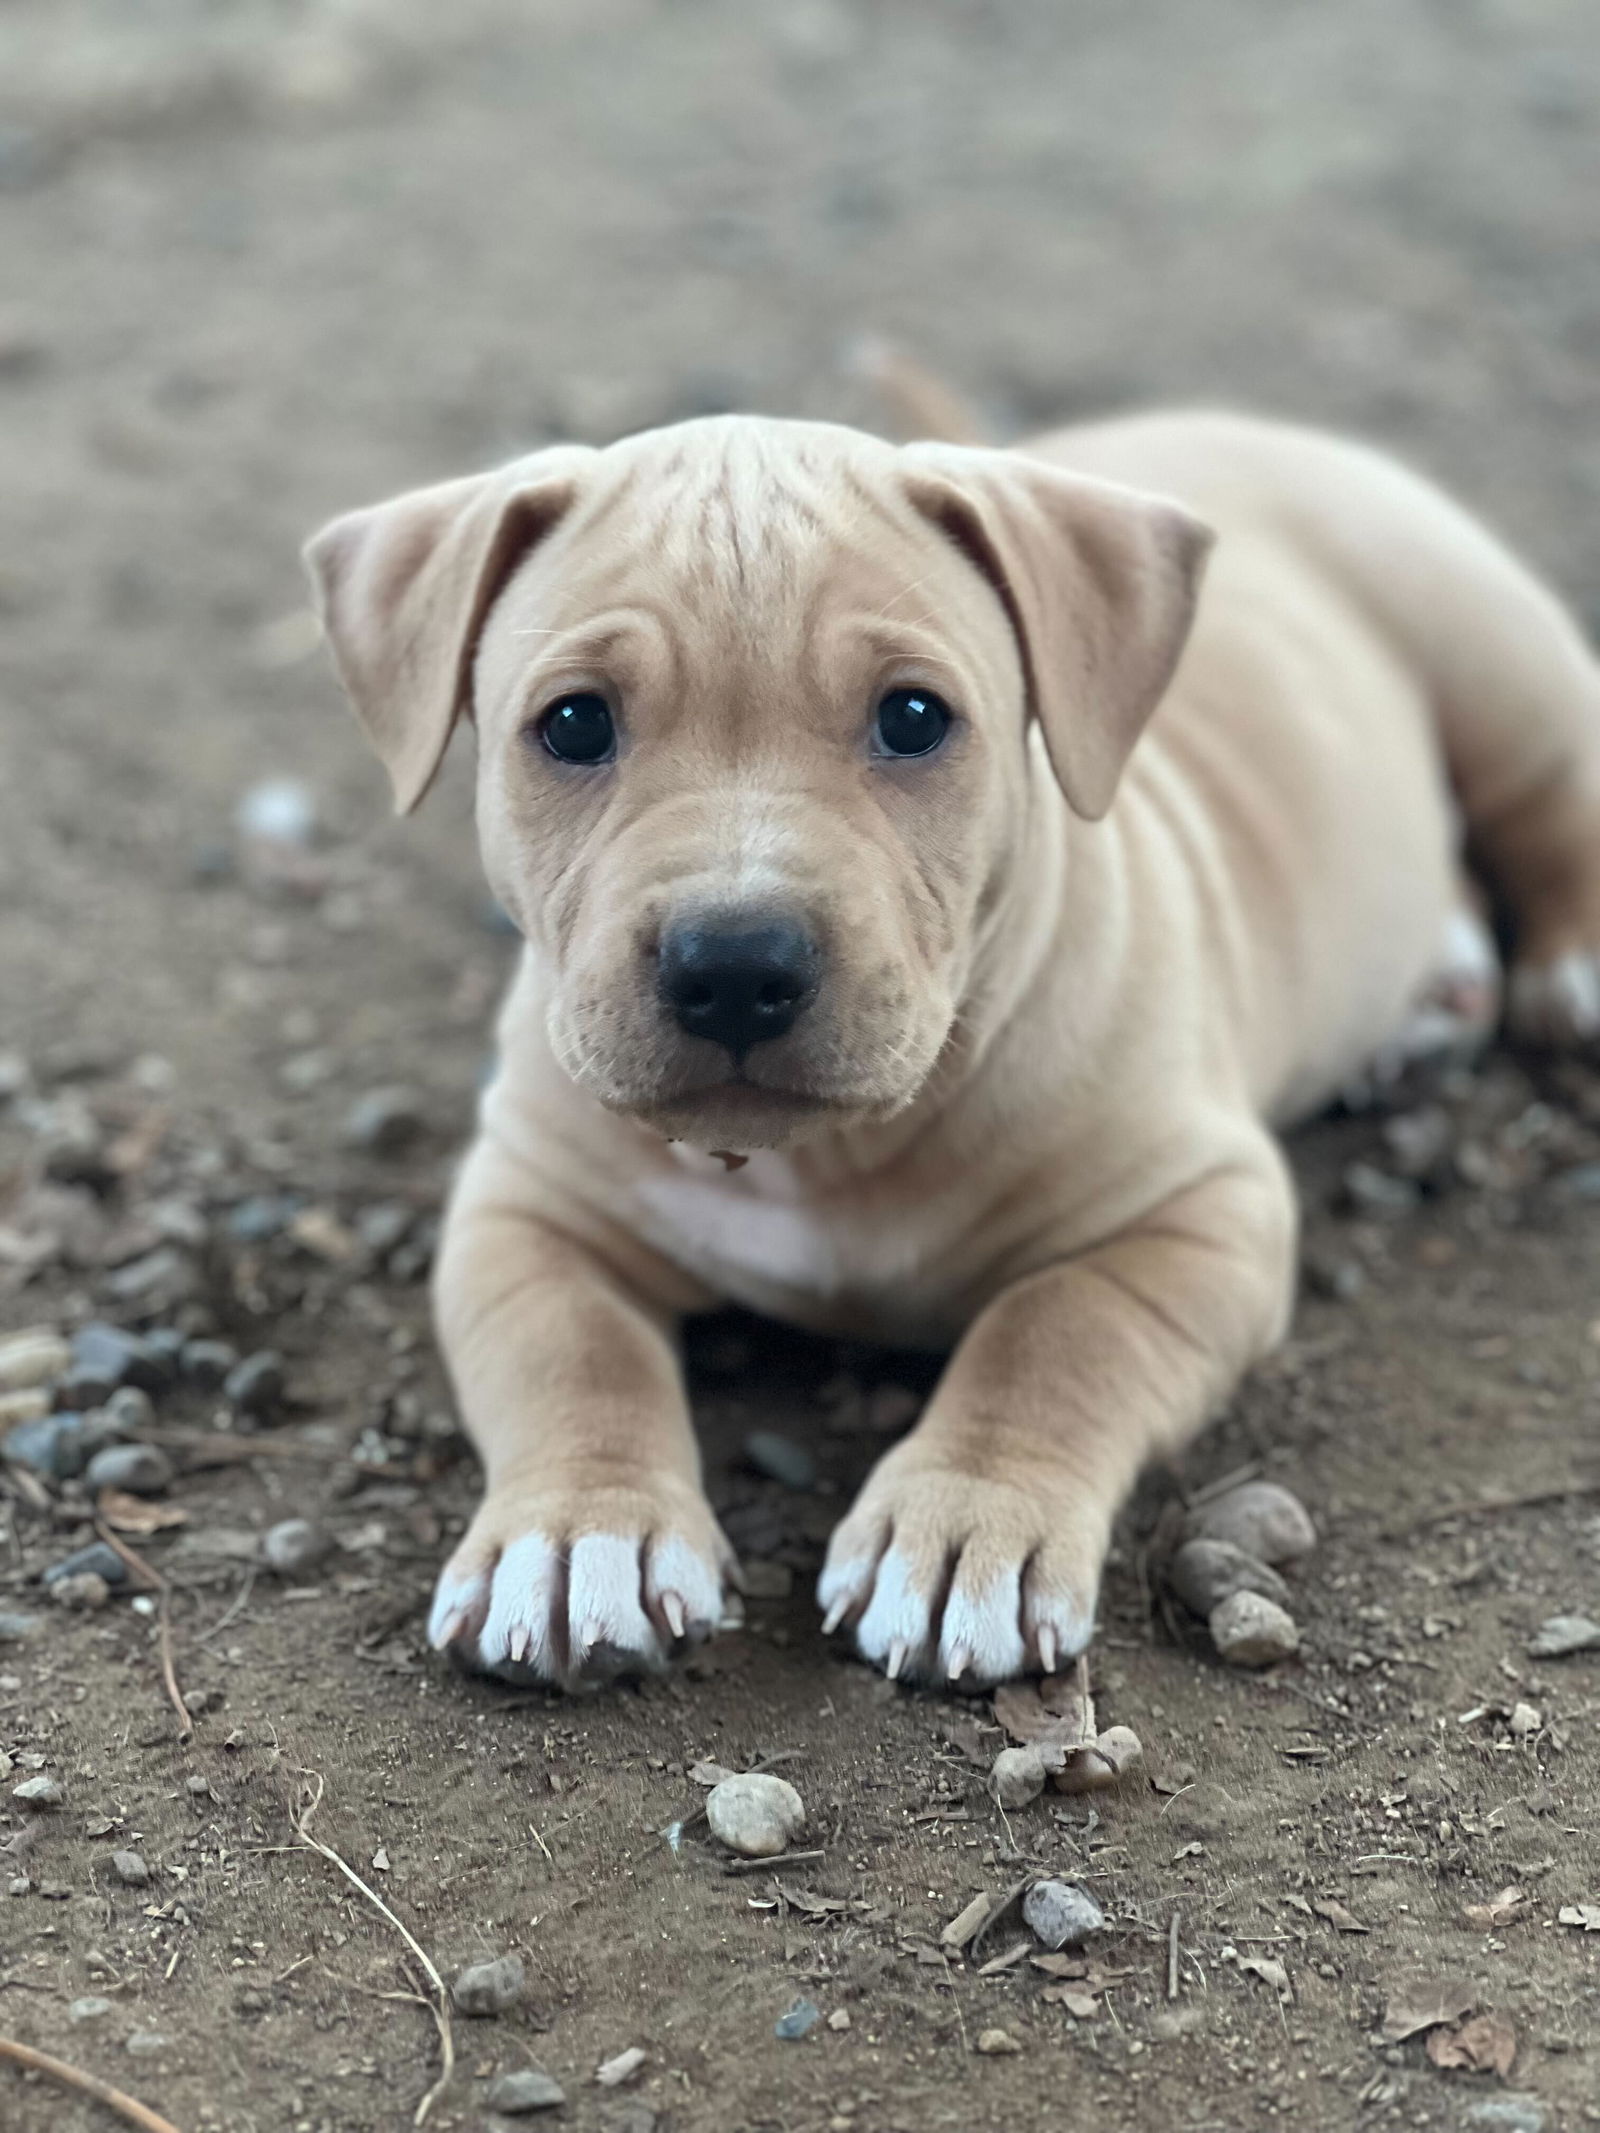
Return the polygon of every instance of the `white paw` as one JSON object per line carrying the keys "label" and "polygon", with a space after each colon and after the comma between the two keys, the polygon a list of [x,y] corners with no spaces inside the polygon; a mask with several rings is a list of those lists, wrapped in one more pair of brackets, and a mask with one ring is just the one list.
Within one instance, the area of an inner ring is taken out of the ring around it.
{"label": "white paw", "polygon": [[1600,953],[1574,949],[1543,963],[1522,963],[1513,970],[1509,992],[1508,1023],[1514,1035],[1531,1044],[1556,1049],[1592,1044],[1600,1034]]}
{"label": "white paw", "polygon": [[1104,1517],[1052,1481],[993,1482],[908,1462],[891,1453],[870,1478],[857,1505],[833,1536],[817,1590],[826,1632],[849,1622],[861,1654],[892,1677],[986,1686],[1031,1671],[1050,1673],[1089,1643],[1106,1534]]}
{"label": "white paw", "polygon": [[712,1635],[722,1614],[724,1581],[733,1572],[732,1558],[707,1506],[671,1483],[663,1503],[641,1489],[554,1493],[503,1492],[487,1498],[461,1546],[439,1577],[429,1623],[429,1643],[471,1667],[509,1680],[572,1687],[662,1668],[675,1649]]}
{"label": "white paw", "polygon": [[1353,1108],[1361,1108],[1401,1081],[1412,1067],[1426,1062],[1469,1063],[1492,1038],[1499,1013],[1502,986],[1499,959],[1492,933],[1476,912],[1462,906],[1449,914],[1438,965],[1407,1011],[1404,1021],[1373,1058],[1368,1069],[1345,1093]]}

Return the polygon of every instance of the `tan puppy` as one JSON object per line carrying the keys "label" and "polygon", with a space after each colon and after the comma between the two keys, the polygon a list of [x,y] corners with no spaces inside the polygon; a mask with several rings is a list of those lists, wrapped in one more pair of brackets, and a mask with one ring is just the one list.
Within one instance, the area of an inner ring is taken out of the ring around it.
{"label": "tan puppy", "polygon": [[820,1603],[889,1674],[985,1682],[1056,1664],[1087,1642],[1111,1519],[1143,1462],[1181,1446],[1284,1329],[1295,1284],[1295,1205],[1272,1127],[1310,1110],[1376,1059],[1493,1021],[1496,964],[1459,869],[1460,814],[1516,929],[1511,1014],[1527,1033],[1566,1043],[1600,1031],[1600,679],[1570,620],[1481,528],[1427,485],[1366,450],[1286,428],[1199,414],[1117,422],[1006,451],[887,443],[839,427],[755,419],[699,420],[594,450],[560,449],[338,520],[308,551],[342,678],[407,810],[425,793],[459,716],[477,724],[481,843],[490,883],[528,940],[502,1026],[501,1065],[453,1199],[437,1282],[441,1335],[488,1493],[439,1584],[432,1640],[484,1669],[560,1683],[652,1662],[716,1624],[733,1561],[706,1502],[672,1335],[677,1317],[729,1297],[811,1327],[956,1348],[922,1422],[882,1459],[830,1545]]}

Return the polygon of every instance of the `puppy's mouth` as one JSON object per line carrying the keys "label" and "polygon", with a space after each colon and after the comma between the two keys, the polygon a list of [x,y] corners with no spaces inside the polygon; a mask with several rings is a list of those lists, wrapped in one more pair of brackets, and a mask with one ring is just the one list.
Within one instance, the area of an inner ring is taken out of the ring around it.
{"label": "puppy's mouth", "polygon": [[755,1081],[738,1072],[717,1082],[672,1091],[622,1108],[669,1139],[685,1141],[708,1150],[744,1152],[760,1148],[775,1148],[860,1117],[861,1106],[814,1090]]}

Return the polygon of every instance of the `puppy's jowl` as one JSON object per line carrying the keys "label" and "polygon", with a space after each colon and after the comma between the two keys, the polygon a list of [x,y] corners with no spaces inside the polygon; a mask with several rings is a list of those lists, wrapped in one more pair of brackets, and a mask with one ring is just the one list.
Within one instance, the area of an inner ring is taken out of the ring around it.
{"label": "puppy's jowl", "polygon": [[339,672],[407,810],[421,800],[460,717],[477,726],[479,824],[488,879],[527,939],[478,1136],[456,1186],[438,1271],[438,1324],[487,1494],[438,1587],[432,1639],[487,1670],[562,1684],[656,1661],[715,1625],[733,1560],[706,1501],[673,1338],[678,1317],[729,1298],[818,1329],[954,1348],[922,1422],[883,1458],[832,1538],[818,1598],[891,1675],[984,1682],[1055,1665],[1087,1642],[1111,1519],[1143,1462],[1181,1446],[1284,1330],[1295,1281],[1295,1205],[1274,1131],[1377,1063],[1483,1035],[1497,1013],[1498,971],[1458,855],[1469,837],[1516,929],[1508,1009],[1524,1033],[1566,1044],[1600,1033],[1600,681],[1573,625],[1481,527],[1426,484],[1354,445],[1230,417],[1160,416],[1051,436],[1016,451],[890,444],[838,427],[752,419],[694,421],[594,450],[561,448],[338,520],[309,549]]}

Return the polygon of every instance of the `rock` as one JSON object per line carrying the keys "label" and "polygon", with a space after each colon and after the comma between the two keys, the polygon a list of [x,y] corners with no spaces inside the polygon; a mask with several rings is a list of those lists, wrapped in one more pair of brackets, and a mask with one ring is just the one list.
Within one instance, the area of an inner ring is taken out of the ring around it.
{"label": "rock", "polygon": [[1346,1167],[1341,1180],[1345,1203],[1351,1212],[1372,1217],[1391,1218],[1408,1214],[1416,1208],[1419,1196],[1417,1186],[1409,1180],[1396,1177],[1367,1162],[1355,1162]]}
{"label": "rock", "polygon": [[226,1399],[242,1413],[256,1417],[270,1412],[282,1399],[285,1388],[285,1374],[281,1356],[275,1351],[267,1349],[253,1353],[238,1364],[228,1374],[223,1388]]}
{"label": "rock", "polygon": [[774,2034],[779,2040],[796,2041],[804,2038],[816,2025],[820,2018],[820,2010],[814,2002],[804,1997],[798,1997],[774,2024]]}
{"label": "rock", "polygon": [[1026,1923],[1045,1947],[1053,1951],[1079,1943],[1089,1934],[1104,1926],[1104,1916],[1096,1900],[1079,1886],[1055,1880],[1044,1880],[1033,1884],[1024,1897],[1022,1911]]}
{"label": "rock", "polygon": [[72,1339],[71,1365],[59,1395],[63,1405],[102,1405],[120,1386],[132,1386],[147,1393],[158,1391],[170,1381],[170,1370],[142,1338],[103,1321],[93,1321],[79,1329]]}
{"label": "rock", "polygon": [[37,1810],[52,1810],[64,1804],[65,1794],[59,1782],[52,1776],[41,1774],[22,1782],[12,1789],[12,1797],[24,1805]]}
{"label": "rock", "polygon": [[138,1496],[158,1495],[168,1488],[173,1478],[173,1469],[165,1454],[153,1445],[111,1445],[93,1455],[87,1468],[86,1481],[91,1490],[114,1489]]}
{"label": "rock", "polygon": [[113,2004],[109,1999],[98,1996],[83,1996],[70,2002],[67,2009],[68,2019],[76,2024],[101,2018],[112,2011]]}
{"label": "rock", "polygon": [[1540,2098],[1530,2092],[1508,2092],[1481,2098],[1466,2105],[1457,2123],[1471,2133],[1545,2133],[1550,2124],[1546,2107]]}
{"label": "rock", "polygon": [[182,1251],[170,1245],[162,1245],[103,1277],[104,1292],[117,1302],[164,1310],[193,1299],[199,1291],[199,1280],[193,1261]]}
{"label": "rock", "polygon": [[19,1332],[0,1340],[0,1392],[26,1390],[49,1385],[62,1376],[71,1364],[71,1351],[67,1343],[48,1329],[36,1328]]}
{"label": "rock", "polygon": [[42,1572],[42,1582],[48,1588],[67,1578],[88,1574],[99,1576],[111,1587],[118,1588],[126,1583],[129,1575],[127,1567],[120,1556],[107,1543],[97,1542],[79,1549]]}
{"label": "rock", "polygon": [[1241,1591],[1214,1608],[1208,1622],[1211,1636],[1220,1656],[1230,1665],[1246,1668],[1264,1668],[1290,1655],[1298,1648],[1299,1634],[1293,1619],[1282,1607],[1254,1592]]}
{"label": "rock", "polygon": [[344,1142],[355,1149],[381,1156],[397,1155],[413,1145],[426,1130],[426,1118],[418,1093],[404,1086],[387,1086],[368,1091],[355,1102],[345,1120]]}
{"label": "rock", "polygon": [[328,1556],[334,1544],[330,1536],[321,1528],[309,1520],[296,1518],[280,1522],[268,1530],[262,1541],[262,1554],[267,1566],[283,1577],[294,1576],[313,1568]]}
{"label": "rock", "polygon": [[494,2080],[486,2094],[487,2107],[510,2116],[525,2115],[562,2106],[566,2102],[565,2092],[559,2083],[540,2070],[526,2069],[503,2073]]}
{"label": "rock", "polygon": [[1348,1256],[1308,1249],[1302,1260],[1302,1276],[1306,1287],[1313,1294],[1332,1301],[1349,1302],[1361,1294],[1366,1284],[1366,1273],[1360,1262]]}
{"label": "rock", "polygon": [[230,1236],[237,1242],[251,1244],[267,1242],[283,1233],[305,1204],[302,1197],[295,1194],[255,1194],[237,1203],[228,1214],[226,1226]]}
{"label": "rock", "polygon": [[459,2012],[470,2017],[489,2017],[503,2014],[520,2003],[526,1988],[525,1966],[520,1955],[508,1954],[492,1960],[467,1965],[458,1973],[451,1986],[452,2001]]}
{"label": "rock", "polygon": [[1529,1655],[1537,1657],[1562,1657],[1600,1649],[1600,1624],[1587,1617],[1558,1615],[1546,1619],[1528,1645]]}
{"label": "rock", "polygon": [[0,1612],[0,1644],[25,1642],[39,1635],[44,1627],[44,1619],[40,1616],[14,1612]]}
{"label": "rock", "polygon": [[106,1580],[92,1571],[58,1579],[50,1587],[52,1600],[59,1605],[75,1611],[95,1611],[107,1606],[111,1596],[111,1589]]}
{"label": "rock", "polygon": [[989,2028],[980,2032],[976,2041],[976,2052],[986,2056],[1013,2055],[1019,2053],[1023,2047],[1008,2033],[1001,2028]]}
{"label": "rock", "polygon": [[119,1849],[111,1854],[112,1869],[119,1880],[127,1886],[142,1887],[149,1884],[151,1877],[150,1870],[142,1855],[130,1849]]}
{"label": "rock", "polygon": [[706,1812],[712,1835],[731,1850],[749,1858],[780,1855],[805,1826],[805,1811],[800,1795],[786,1780],[767,1773],[748,1773],[725,1778],[707,1795]]}
{"label": "rock", "polygon": [[301,849],[309,848],[316,834],[317,804],[314,792],[302,779],[280,776],[257,780],[242,793],[235,811],[235,826],[240,837],[249,841]]}
{"label": "rock", "polygon": [[1205,1619],[1221,1602],[1242,1591],[1256,1593],[1282,1607],[1288,1604],[1289,1592],[1284,1580],[1268,1565],[1230,1542],[1202,1537],[1186,1541],[1171,1559],[1166,1571],[1166,1581],[1174,1593],[1193,1614]]}
{"label": "rock", "polygon": [[1043,1792],[1047,1774],[1044,1762],[1036,1746],[1004,1748],[996,1757],[989,1780],[989,1791],[1002,1808],[1017,1809],[1028,1804]]}
{"label": "rock", "polygon": [[149,1394],[139,1387],[124,1385],[114,1390],[101,1411],[114,1434],[134,1434],[154,1421],[154,1406]]}
{"label": "rock", "polygon": [[152,2030],[136,2030],[129,2035],[125,2042],[125,2050],[134,2057],[150,2058],[162,2055],[173,2048],[173,2039],[164,2033]]}
{"label": "rock", "polygon": [[187,1339],[179,1355],[179,1371],[184,1380],[208,1391],[219,1389],[238,1366],[240,1359],[237,1349],[225,1341],[206,1338]]}
{"label": "rock", "polygon": [[631,2080],[645,2063],[647,2054],[641,2047],[629,2047],[600,2065],[596,2070],[595,2079],[598,2085],[608,2088],[618,2087]]}
{"label": "rock", "polygon": [[1383,1126],[1383,1137],[1397,1172],[1402,1178],[1425,1184],[1444,1183],[1450,1176],[1456,1136],[1451,1116],[1442,1106],[1431,1105],[1390,1117]]}
{"label": "rock", "polygon": [[1106,1729],[1091,1743],[1069,1756],[1064,1766],[1053,1778],[1054,1790],[1067,1793],[1081,1793],[1105,1790],[1119,1783],[1143,1761],[1143,1748],[1138,1736],[1128,1727],[1117,1726]]}
{"label": "rock", "polygon": [[0,1394],[0,1433],[16,1425],[37,1422],[50,1414],[52,1403],[50,1394],[42,1388],[29,1388]]}
{"label": "rock", "polygon": [[1226,1542],[1264,1563],[1275,1566],[1306,1556],[1316,1545],[1316,1531],[1302,1503],[1286,1489],[1275,1483],[1256,1481],[1231,1490],[1193,1511],[1186,1523],[1185,1540],[1200,1538]]}
{"label": "rock", "polygon": [[749,1432],[744,1439],[743,1454],[749,1465],[768,1478],[796,1491],[814,1488],[817,1478],[816,1462],[810,1452],[787,1437],[775,1431],[761,1429]]}
{"label": "rock", "polygon": [[1508,1728],[1513,1736],[1520,1739],[1526,1739],[1537,1733],[1542,1725],[1542,1715],[1537,1708],[1526,1702],[1519,1701],[1513,1707],[1509,1715]]}
{"label": "rock", "polygon": [[48,1480],[72,1479],[82,1472],[86,1453],[83,1418],[75,1413],[57,1413],[13,1427],[4,1440],[4,1456],[8,1462],[22,1466]]}

